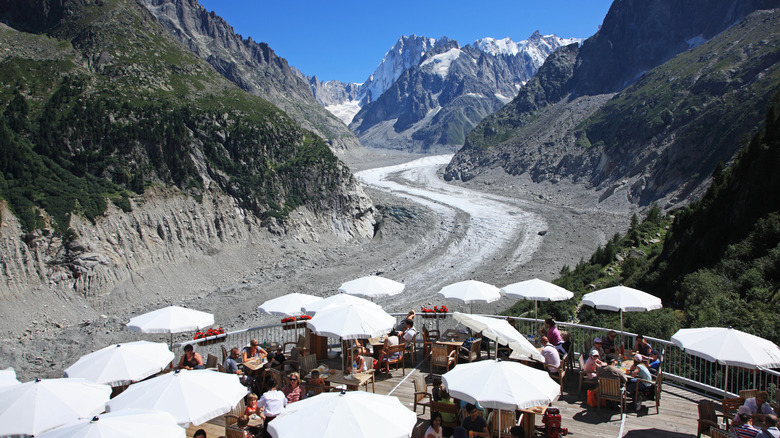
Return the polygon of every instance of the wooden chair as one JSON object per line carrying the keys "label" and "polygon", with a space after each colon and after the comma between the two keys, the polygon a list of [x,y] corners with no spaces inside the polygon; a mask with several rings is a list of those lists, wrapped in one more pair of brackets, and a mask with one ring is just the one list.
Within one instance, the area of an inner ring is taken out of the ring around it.
{"label": "wooden chair", "polygon": [[292,354],[293,349],[297,349],[299,354],[305,355],[307,351],[305,343],[305,335],[299,335],[297,342],[285,342],[283,345],[283,350],[286,356]]}
{"label": "wooden chair", "polygon": [[663,378],[663,374],[659,368],[659,374],[656,376],[655,381],[650,381],[643,379],[637,379],[638,382],[644,382],[650,384],[650,388],[644,390],[640,389],[640,385],[637,383],[636,387],[636,392],[634,395],[634,400],[638,400],[637,396],[639,395],[640,391],[644,394],[648,394],[652,396],[655,401],[656,412],[658,415],[659,411],[661,393]]}
{"label": "wooden chair", "polygon": [[229,356],[227,348],[223,345],[220,345],[221,349],[222,357],[222,359],[221,363],[224,363],[227,357]]}
{"label": "wooden chair", "polygon": [[699,438],[702,434],[709,435],[711,428],[719,428],[717,414],[715,410],[715,405],[713,401],[704,399],[699,402],[698,407],[698,411],[699,415],[698,422],[697,438]]}
{"label": "wooden chair", "polygon": [[363,356],[367,367],[366,373],[370,374],[370,378],[364,384],[367,392],[368,388],[368,384],[370,383],[372,387],[372,392],[376,393],[375,392],[375,375],[376,371],[374,368],[374,358],[371,356]]}
{"label": "wooden chair", "polygon": [[748,398],[752,398],[756,397],[758,390],[756,389],[746,389],[744,390],[740,390],[739,393],[739,397],[744,400],[747,400]]}
{"label": "wooden chair", "polygon": [[226,373],[227,372],[223,365],[221,364],[217,364],[217,371],[222,373]]}
{"label": "wooden chair", "polygon": [[472,362],[478,360],[481,355],[481,339],[475,339],[471,344],[469,349],[462,346],[458,347],[458,358],[468,362]]}
{"label": "wooden chair", "polygon": [[236,424],[239,416],[244,415],[246,409],[246,405],[243,397],[228,413],[224,415],[225,423],[226,427]]}
{"label": "wooden chair", "polygon": [[[488,416],[487,420],[488,426],[488,431],[491,437],[495,437],[499,438],[504,437],[512,437],[510,430],[512,427],[516,425],[515,412],[506,410],[493,410]],[[500,429],[499,426],[499,412],[500,414]]]}
{"label": "wooden chair", "polygon": [[405,377],[405,360],[404,362],[405,355],[404,353],[406,348],[406,344],[397,344],[399,345],[388,346],[385,352],[385,359],[381,365],[380,363],[380,369],[384,368],[386,373],[390,374],[390,365],[395,365],[396,371],[400,363],[403,369],[403,374]]}
{"label": "wooden chair", "polygon": [[225,438],[245,438],[245,435],[244,431],[236,426],[230,425],[232,426],[226,426],[225,429]]}
{"label": "wooden chair", "polygon": [[406,346],[405,350],[404,351],[404,357],[408,354],[414,362],[416,354],[417,333],[415,330],[415,333],[413,337]]}
{"label": "wooden chair", "polygon": [[217,370],[218,361],[218,357],[212,354],[207,354],[207,359],[205,364],[205,368],[208,369],[213,370]]}
{"label": "wooden chair", "polygon": [[626,392],[625,387],[621,386],[621,380],[616,378],[599,377],[597,378],[598,384],[598,392],[597,401],[598,409],[600,412],[601,402],[603,400],[617,401],[620,405],[620,412],[622,416],[625,409],[626,401]]}
{"label": "wooden chair", "polygon": [[[566,366],[564,360],[562,360],[559,367],[554,367],[550,365],[545,365],[545,369],[547,370],[550,377],[554,380],[558,381],[560,386],[560,390],[559,394],[562,395],[562,391],[565,384],[566,374]],[[555,368],[558,372],[555,374],[549,373],[549,368]]]}
{"label": "wooden chair", "polygon": [[444,367],[448,372],[452,365],[453,366],[457,364],[456,350],[452,350],[448,354],[446,345],[433,344],[430,362],[430,373],[433,374],[434,367]]}
{"label": "wooden chair", "polygon": [[573,350],[574,343],[570,342],[568,350],[564,357],[566,359],[565,362],[569,372],[573,372],[574,368],[574,348]]}
{"label": "wooden chair", "polygon": [[733,438],[733,436],[729,434],[729,432],[725,430],[721,429],[717,427],[711,427],[709,432],[709,436],[712,438]]}
{"label": "wooden chair", "polygon": [[736,414],[740,406],[744,405],[744,400],[738,397],[736,398],[725,398],[721,400],[721,414],[724,420],[725,425],[727,430],[729,429],[730,423]]}
{"label": "wooden chair", "polygon": [[430,340],[429,332],[426,327],[423,327],[422,335],[423,341],[423,352],[425,360],[430,360],[431,348],[433,341]]}
{"label": "wooden chair", "polygon": [[[421,376],[414,379],[414,405],[413,409],[415,413],[418,405],[423,406],[423,415],[425,412],[425,408],[430,406],[430,402],[432,401],[432,394],[428,391],[428,387],[425,382],[424,378]],[[423,401],[427,398],[428,401]]]}
{"label": "wooden chair", "polygon": [[581,355],[578,360],[579,366],[579,379],[578,392],[582,392],[583,386],[588,387],[598,387],[598,380],[594,379],[586,378],[584,370],[585,366],[585,361],[584,363],[583,355]]}
{"label": "wooden chair", "polygon": [[458,414],[459,408],[458,403],[453,404],[431,401],[430,405],[430,409],[431,413],[436,412],[452,414],[454,415],[455,421],[451,422],[446,422],[442,421],[442,426],[452,428],[460,426]]}

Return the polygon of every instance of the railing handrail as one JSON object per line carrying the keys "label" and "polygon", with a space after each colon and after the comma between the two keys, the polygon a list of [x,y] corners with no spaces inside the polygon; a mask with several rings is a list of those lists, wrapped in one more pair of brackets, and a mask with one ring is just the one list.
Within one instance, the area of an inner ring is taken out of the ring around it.
{"label": "railing handrail", "polygon": [[[696,357],[685,352],[672,342],[668,340],[646,336],[647,341],[656,346],[663,346],[664,354],[663,371],[665,379],[669,379],[688,387],[694,387],[707,393],[722,396],[737,395],[729,389],[744,387],[752,380],[753,387],[769,389],[774,394],[773,388],[780,388],[780,371],[769,369],[746,370],[736,367],[729,367],[729,388],[725,391],[716,384],[723,381],[724,366]],[[196,345],[210,342],[219,339],[237,345],[246,344],[250,337],[266,338],[278,336],[282,341],[284,337],[294,341],[302,329],[295,329],[295,334],[282,331],[283,323],[275,323],[230,331],[225,334],[176,343],[172,346],[175,353],[185,345]],[[568,322],[555,322],[559,327],[570,332],[576,353],[582,353],[581,348],[587,340],[591,340],[601,332],[606,332],[612,329]],[[435,324],[438,329],[442,325],[448,328],[453,328],[458,325],[451,313],[441,314],[431,322],[423,318],[414,318],[421,323],[415,325],[419,332],[423,324]],[[540,319],[512,316],[511,319],[522,324],[525,328],[542,323]],[[637,334],[623,331],[622,343],[626,346],[626,340],[634,340]],[[504,319],[508,316],[482,314],[482,316],[495,317]],[[405,317],[407,313],[390,313],[395,317]],[[339,342],[329,343],[329,347],[339,347]],[[530,333],[536,333],[535,326]],[[522,329],[518,327],[519,332],[524,333]]]}

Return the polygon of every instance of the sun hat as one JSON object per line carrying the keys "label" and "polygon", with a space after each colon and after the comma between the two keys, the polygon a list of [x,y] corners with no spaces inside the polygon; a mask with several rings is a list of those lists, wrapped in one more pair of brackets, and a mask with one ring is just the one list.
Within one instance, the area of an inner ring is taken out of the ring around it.
{"label": "sun hat", "polygon": [[595,338],[593,342],[596,343],[602,343],[602,342],[601,338],[597,337],[598,338]]}
{"label": "sun hat", "polygon": [[634,361],[639,362],[641,362],[643,360],[642,355],[638,354],[635,354],[634,357]]}
{"label": "sun hat", "polygon": [[592,350],[591,349],[590,356],[597,356],[598,358],[599,354],[598,350],[594,350],[596,349]]}

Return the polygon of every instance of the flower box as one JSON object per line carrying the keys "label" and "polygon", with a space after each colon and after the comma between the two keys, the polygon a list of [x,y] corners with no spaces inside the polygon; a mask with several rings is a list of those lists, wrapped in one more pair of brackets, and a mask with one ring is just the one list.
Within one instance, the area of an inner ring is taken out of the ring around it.
{"label": "flower box", "polygon": [[284,330],[291,330],[295,329],[304,328],[306,327],[306,322],[304,321],[297,321],[293,322],[283,323],[282,328]]}
{"label": "flower box", "polygon": [[446,318],[447,314],[450,310],[445,306],[436,306],[432,309],[423,307],[421,309],[421,314],[423,318],[442,319]]}
{"label": "flower box", "polygon": [[220,334],[212,336],[203,338],[200,339],[205,339],[201,341],[199,345],[203,346],[215,344],[224,342],[226,339],[227,334]]}

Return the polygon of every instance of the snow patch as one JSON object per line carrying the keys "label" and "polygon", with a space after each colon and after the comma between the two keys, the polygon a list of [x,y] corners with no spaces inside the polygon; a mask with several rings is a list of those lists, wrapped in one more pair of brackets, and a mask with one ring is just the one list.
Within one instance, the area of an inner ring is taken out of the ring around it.
{"label": "snow patch", "polygon": [[429,68],[434,73],[442,77],[446,77],[452,62],[460,56],[462,52],[460,49],[454,48],[442,53],[434,56],[426,60],[420,64],[420,68]]}
{"label": "snow patch", "polygon": [[358,113],[361,108],[358,101],[352,100],[338,104],[325,106],[326,109],[338,118],[348,125],[353,120],[354,116]]}

